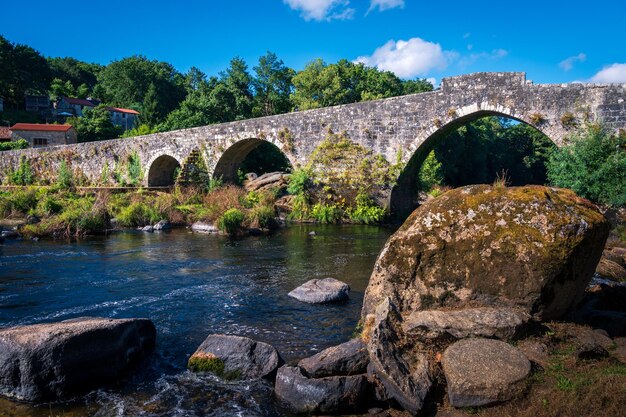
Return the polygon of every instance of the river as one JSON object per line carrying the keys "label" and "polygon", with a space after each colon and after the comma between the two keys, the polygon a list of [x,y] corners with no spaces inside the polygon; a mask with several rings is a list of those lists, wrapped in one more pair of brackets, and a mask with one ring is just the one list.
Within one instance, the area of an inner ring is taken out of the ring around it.
{"label": "river", "polygon": [[[242,335],[273,344],[288,364],[349,339],[358,321],[364,291],[377,256],[392,230],[370,226],[350,226],[293,225],[273,235],[232,240],[222,236],[197,234],[180,229],[164,233],[123,232],[104,237],[93,237],[75,242],[44,240],[38,242],[10,241],[0,244],[0,327],[55,321],[84,316],[98,316],[115,318],[144,317],[152,319],[157,329],[157,348],[119,383],[90,393],[72,403],[35,407],[0,399],[0,415],[4,417],[95,416],[289,416],[275,399],[269,382],[225,382],[211,376],[199,376],[186,371],[186,361],[208,334],[223,333]],[[310,279],[330,276],[347,282],[352,288],[350,301],[341,305],[306,305],[286,296],[290,290]]]}

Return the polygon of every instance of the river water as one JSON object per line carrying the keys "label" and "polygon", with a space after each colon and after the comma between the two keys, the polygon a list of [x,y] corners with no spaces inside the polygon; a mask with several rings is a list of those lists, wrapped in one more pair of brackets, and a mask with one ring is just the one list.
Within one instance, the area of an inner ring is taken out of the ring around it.
{"label": "river water", "polygon": [[[273,344],[288,364],[349,339],[358,320],[363,296],[375,259],[392,230],[369,226],[341,226],[295,225],[269,236],[231,240],[223,236],[196,234],[183,230],[159,233],[126,232],[74,242],[42,241],[10,241],[0,245],[0,327],[62,320],[83,316],[98,316],[115,318],[144,317],[152,319],[157,329],[157,348],[119,383],[93,392],[71,403],[36,407],[0,399],[0,416],[65,416],[276,416],[289,415],[273,397],[271,385],[265,381],[247,382],[225,382],[210,376],[198,376],[185,370],[187,359],[209,333],[223,333],[242,335]],[[310,279],[330,276],[345,281],[352,289],[350,301],[341,305],[306,305],[286,296],[290,290]],[[315,229],[316,236],[308,235]]]}

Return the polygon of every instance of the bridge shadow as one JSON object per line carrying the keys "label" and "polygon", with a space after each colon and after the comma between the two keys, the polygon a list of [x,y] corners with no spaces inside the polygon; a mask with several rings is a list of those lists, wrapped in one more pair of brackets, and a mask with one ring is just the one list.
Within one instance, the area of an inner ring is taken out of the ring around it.
{"label": "bridge shadow", "polygon": [[287,171],[293,166],[288,158],[277,146],[270,142],[262,139],[250,138],[237,142],[228,148],[221,156],[218,161],[213,173],[213,178],[220,178],[226,183],[239,183],[240,179],[240,174],[245,174],[253,172],[259,175],[270,172],[279,171]]}

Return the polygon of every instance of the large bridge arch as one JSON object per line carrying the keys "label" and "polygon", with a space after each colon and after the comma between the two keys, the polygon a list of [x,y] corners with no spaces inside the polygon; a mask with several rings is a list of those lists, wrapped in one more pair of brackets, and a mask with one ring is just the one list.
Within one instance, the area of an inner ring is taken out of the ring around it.
{"label": "large bridge arch", "polygon": [[233,143],[220,154],[216,158],[215,166],[208,171],[212,173],[213,178],[219,178],[226,182],[236,182],[237,178],[237,172],[242,163],[251,152],[260,146],[265,144],[274,148],[274,150],[280,152],[287,162],[289,166],[294,167],[296,165],[289,153],[284,151],[282,143],[269,140],[250,137],[246,139],[236,141]]}
{"label": "large bridge arch", "polygon": [[145,176],[147,185],[149,187],[170,186],[174,185],[176,180],[175,175],[177,171],[182,167],[182,161],[176,157],[169,154],[162,153],[154,156],[151,159],[147,164]]}
{"label": "large bridge arch", "polygon": [[[539,120],[532,120],[525,114],[503,106],[484,103],[477,103],[446,114],[446,120],[442,121],[438,119],[429,127],[421,132],[409,146],[405,161],[405,165],[389,195],[389,209],[394,219],[403,220],[416,208],[419,189],[418,176],[421,167],[428,154],[433,150],[440,140],[461,127],[480,119],[491,116],[501,117],[523,123],[539,131],[557,146],[561,146],[564,139],[561,135],[560,129],[556,130],[543,129]],[[552,134],[557,133],[557,140],[553,139]]]}

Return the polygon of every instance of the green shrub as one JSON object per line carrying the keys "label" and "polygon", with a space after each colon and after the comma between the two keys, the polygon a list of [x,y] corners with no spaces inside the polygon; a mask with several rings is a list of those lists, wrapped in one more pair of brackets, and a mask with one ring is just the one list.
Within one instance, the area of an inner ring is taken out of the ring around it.
{"label": "green shrub", "polygon": [[56,198],[52,196],[47,196],[42,199],[38,202],[37,208],[38,212],[45,215],[51,215],[60,213],[63,209],[63,203]]}
{"label": "green shrub", "polygon": [[276,220],[276,214],[274,210],[273,206],[257,206],[252,208],[248,215],[249,220],[252,228],[253,227],[272,230],[278,227],[278,223]]}
{"label": "green shrub", "polygon": [[74,184],[73,176],[72,172],[68,167],[66,161],[62,160],[59,166],[59,170],[57,179],[57,183],[59,187],[64,188],[71,188]]}
{"label": "green shrub", "polygon": [[0,143],[0,151],[4,151],[20,149],[25,149],[29,147],[29,143],[26,140],[22,139],[16,140],[18,141],[4,142]]}
{"label": "green shrub", "polygon": [[548,178],[551,184],[559,187],[570,188],[579,195],[598,203],[614,206],[626,206],[626,134],[614,135],[600,125],[587,125],[576,133],[570,140],[570,144],[554,151],[551,156],[548,165]]}
{"label": "green shrub", "polygon": [[11,200],[8,196],[0,196],[0,218],[5,218],[11,215],[11,214],[13,210],[13,206]]}
{"label": "green shrub", "polygon": [[311,211],[311,215],[317,222],[325,224],[333,224],[339,222],[342,216],[342,210],[335,205],[328,205],[321,203],[317,203],[312,207]]}
{"label": "green shrub", "polygon": [[143,177],[141,162],[139,156],[135,150],[128,156],[128,177],[131,184],[136,186],[142,181]]}
{"label": "green shrub", "polygon": [[116,216],[117,219],[120,225],[130,227],[142,226],[151,223],[155,223],[159,221],[160,217],[155,208],[143,202],[135,202],[126,207],[122,208],[120,212]]}
{"label": "green shrub", "polygon": [[18,168],[15,170],[9,170],[7,177],[10,183],[14,185],[20,185],[24,186],[33,184],[34,180],[34,176],[29,162],[24,155],[22,156]]}
{"label": "green shrub", "polygon": [[287,193],[294,195],[300,195],[306,193],[310,189],[313,184],[312,177],[313,176],[311,170],[302,168],[301,169],[297,169],[292,172],[289,179],[289,184],[287,188]]}
{"label": "green shrub", "polygon": [[378,206],[375,203],[367,194],[359,193],[356,198],[356,206],[348,211],[349,219],[355,223],[370,224],[380,223],[385,217],[387,213],[385,209]]}
{"label": "green shrub", "polygon": [[222,231],[230,235],[235,235],[241,230],[243,222],[245,218],[244,214],[240,210],[235,208],[231,208],[218,218],[216,222],[217,227]]}
{"label": "green shrub", "polygon": [[292,203],[292,210],[288,216],[290,220],[304,220],[309,218],[310,210],[310,206],[309,197],[306,193],[302,193],[294,196]]}
{"label": "green shrub", "polygon": [[25,214],[27,214],[30,210],[35,208],[37,204],[37,194],[36,190],[32,188],[21,190],[17,190],[8,198],[11,200],[12,210]]}
{"label": "green shrub", "polygon": [[242,201],[242,205],[246,208],[250,209],[257,205],[260,201],[261,200],[261,196],[258,192],[254,191],[250,191],[243,197]]}

